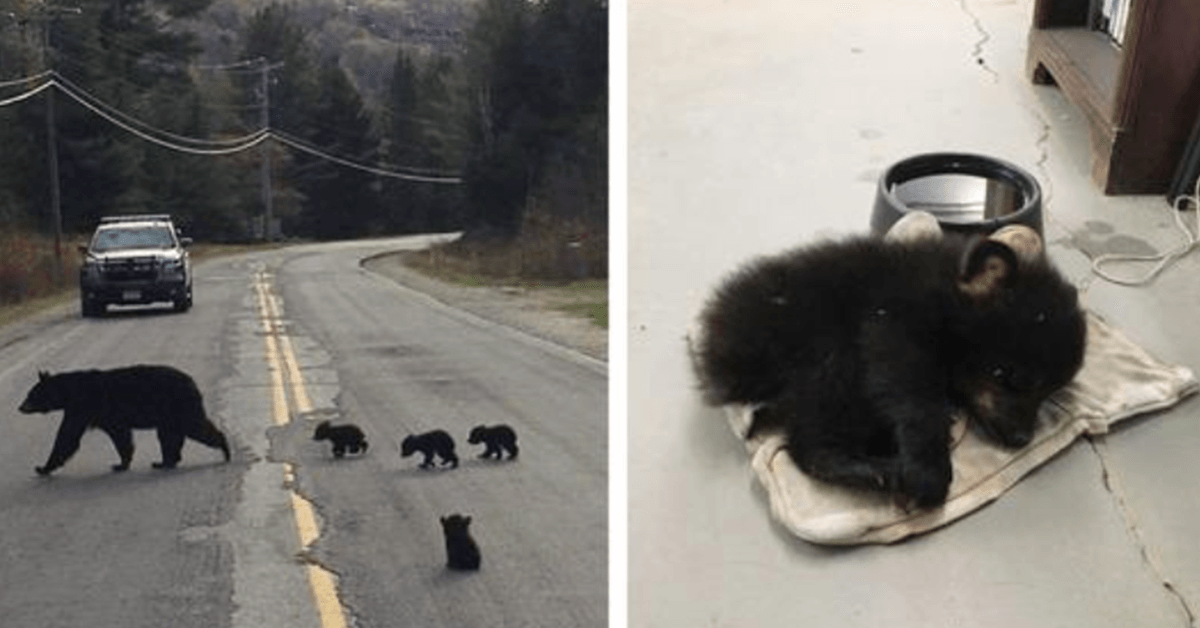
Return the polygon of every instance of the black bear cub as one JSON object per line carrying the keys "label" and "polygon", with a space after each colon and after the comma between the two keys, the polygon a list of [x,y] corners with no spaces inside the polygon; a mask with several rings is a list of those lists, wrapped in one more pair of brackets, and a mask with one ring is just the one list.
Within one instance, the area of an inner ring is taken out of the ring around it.
{"label": "black bear cub", "polygon": [[332,442],[332,452],[334,457],[341,458],[347,452],[354,454],[367,451],[368,444],[361,429],[352,424],[333,426],[329,420],[320,422],[316,427],[313,438],[314,441],[328,440]]}
{"label": "black bear cub", "polygon": [[59,373],[55,375],[39,371],[39,379],[18,409],[24,413],[42,413],[63,409],[63,417],[51,452],[45,465],[34,468],[39,475],[47,475],[62,466],[78,449],[82,435],[89,428],[99,429],[109,436],[120,458],[119,464],[113,466],[113,471],[124,471],[129,467],[134,451],[132,429],[155,429],[160,443],[162,460],[151,465],[156,468],[169,470],[178,464],[186,437],[222,451],[227,462],[230,458],[230,451],[226,438],[207,418],[199,390],[190,376],[174,368],[165,366],[138,365],[110,370],[90,370]]}
{"label": "black bear cub", "polygon": [[407,457],[419,451],[425,456],[419,467],[426,469],[432,467],[435,455],[441,458],[442,466],[449,464],[453,468],[457,468],[459,460],[455,452],[455,445],[451,436],[443,430],[438,429],[421,434],[407,436],[402,443],[401,457]]}
{"label": "black bear cub", "polygon": [[864,237],[820,244],[757,260],[737,271],[720,286],[701,315],[702,334],[694,346],[695,366],[709,404],[757,404],[749,435],[765,427],[782,428],[788,452],[800,469],[816,479],[888,492],[903,506],[931,507],[944,503],[952,477],[949,437],[952,406],[964,410],[976,431],[1005,447],[1014,448],[1029,444],[1037,425],[1038,407],[1050,394],[1070,382],[1082,364],[1087,326],[1074,289],[1051,265],[1040,250],[1020,255],[1001,241],[950,236],[906,243]]}
{"label": "black bear cub", "polygon": [[444,533],[447,555],[447,568],[452,570],[465,571],[473,571],[480,569],[481,555],[478,545],[469,533],[468,527],[471,522],[471,517],[458,514],[454,514],[447,517],[440,518]]}
{"label": "black bear cub", "polygon": [[472,429],[468,438],[468,443],[473,444],[485,443],[485,451],[478,457],[486,459],[493,458],[499,460],[507,452],[509,460],[516,458],[519,452],[516,442],[517,438],[514,430],[509,425],[500,424],[490,427],[481,425]]}

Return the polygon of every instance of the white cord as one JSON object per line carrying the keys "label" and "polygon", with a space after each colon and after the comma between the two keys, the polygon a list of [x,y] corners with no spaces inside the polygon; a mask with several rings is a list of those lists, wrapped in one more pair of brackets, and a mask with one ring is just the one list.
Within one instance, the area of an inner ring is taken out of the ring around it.
{"label": "white cord", "polygon": [[[1191,196],[1181,195],[1175,198],[1172,207],[1173,218],[1177,227],[1184,234],[1185,244],[1169,252],[1153,255],[1109,254],[1100,255],[1092,260],[1092,270],[1098,276],[1113,283],[1129,286],[1139,286],[1148,284],[1161,272],[1171,264],[1189,253],[1200,245],[1200,178],[1198,178]],[[1100,265],[1110,262],[1155,262],[1159,262],[1140,278],[1128,279],[1114,276],[1103,270]],[[1196,217],[1196,232],[1189,229],[1183,219],[1182,214],[1184,210],[1180,203],[1190,203]]]}

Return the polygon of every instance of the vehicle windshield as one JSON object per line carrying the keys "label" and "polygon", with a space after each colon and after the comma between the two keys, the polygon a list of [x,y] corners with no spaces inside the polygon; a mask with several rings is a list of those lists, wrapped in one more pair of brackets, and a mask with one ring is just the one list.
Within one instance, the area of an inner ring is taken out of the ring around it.
{"label": "vehicle windshield", "polygon": [[120,227],[101,230],[97,233],[91,246],[91,250],[95,252],[104,252],[114,250],[136,248],[158,248],[162,249],[173,248],[175,243],[169,228],[161,226],[142,226],[138,227]]}

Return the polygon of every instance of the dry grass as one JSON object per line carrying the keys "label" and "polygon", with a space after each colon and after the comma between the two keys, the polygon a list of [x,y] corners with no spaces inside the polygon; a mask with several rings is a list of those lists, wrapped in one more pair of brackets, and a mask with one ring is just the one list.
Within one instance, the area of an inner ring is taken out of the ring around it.
{"label": "dry grass", "polygon": [[602,227],[591,226],[579,221],[562,221],[534,214],[526,218],[519,236],[509,239],[468,237],[434,247],[422,255],[425,259],[414,256],[411,262],[433,275],[468,285],[560,285],[583,280],[607,278],[607,231]]}
{"label": "dry grass", "polygon": [[61,246],[61,264],[56,258],[53,238],[30,233],[13,231],[0,233],[0,307],[9,306],[59,294],[77,286],[79,256],[72,244],[64,240]]}
{"label": "dry grass", "polygon": [[407,254],[404,259],[406,265],[438,279],[468,286],[514,287],[538,292],[542,302],[553,308],[592,320],[597,325],[607,329],[608,315],[607,272],[607,233],[601,228],[590,228],[578,222],[548,220],[535,217],[527,218],[521,235],[511,240],[481,239],[469,238],[435,246],[426,251]]}

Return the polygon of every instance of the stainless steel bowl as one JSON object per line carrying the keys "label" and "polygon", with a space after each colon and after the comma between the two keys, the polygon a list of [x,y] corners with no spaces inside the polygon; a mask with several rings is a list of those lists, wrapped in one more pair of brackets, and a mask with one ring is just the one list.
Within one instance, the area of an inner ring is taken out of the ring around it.
{"label": "stainless steel bowl", "polygon": [[923,210],[935,216],[944,231],[987,235],[1007,225],[1022,224],[1032,228],[1044,239],[1041,189],[1035,178],[1015,165],[992,157],[961,153],[931,153],[913,156],[896,163],[885,171],[879,181],[871,223],[872,232],[882,234],[904,215],[912,211]]}

